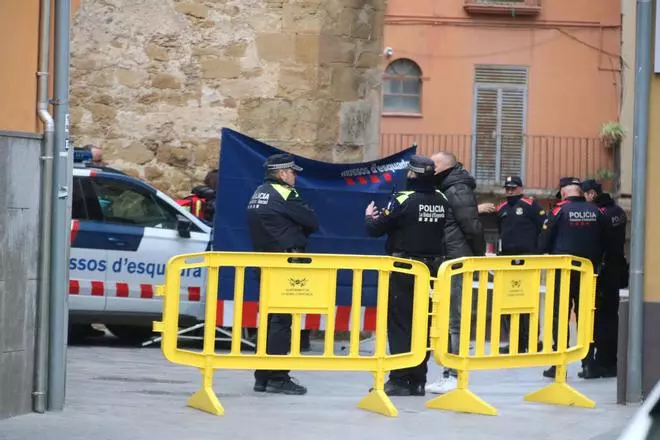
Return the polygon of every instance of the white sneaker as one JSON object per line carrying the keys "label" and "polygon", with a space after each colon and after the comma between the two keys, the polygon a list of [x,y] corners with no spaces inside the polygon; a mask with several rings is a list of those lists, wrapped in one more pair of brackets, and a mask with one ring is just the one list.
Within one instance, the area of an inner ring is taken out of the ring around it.
{"label": "white sneaker", "polygon": [[457,378],[452,376],[448,377],[444,377],[440,379],[436,382],[429,384],[425,385],[425,391],[435,394],[444,394],[456,389],[457,385]]}

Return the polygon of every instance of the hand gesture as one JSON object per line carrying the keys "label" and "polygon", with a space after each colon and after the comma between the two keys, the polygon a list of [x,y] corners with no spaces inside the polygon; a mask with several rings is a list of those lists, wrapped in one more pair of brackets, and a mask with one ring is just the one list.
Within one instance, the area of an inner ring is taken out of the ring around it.
{"label": "hand gesture", "polygon": [[371,201],[371,202],[367,207],[365,211],[365,216],[375,219],[379,217],[379,211],[377,207],[376,206],[374,201]]}

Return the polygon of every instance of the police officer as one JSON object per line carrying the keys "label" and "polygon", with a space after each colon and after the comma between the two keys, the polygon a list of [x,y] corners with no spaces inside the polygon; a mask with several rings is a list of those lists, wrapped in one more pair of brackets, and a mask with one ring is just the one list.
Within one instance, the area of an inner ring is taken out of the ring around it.
{"label": "police officer", "polygon": [[[430,270],[432,274],[436,273],[445,256],[444,235],[445,226],[454,220],[449,203],[443,194],[434,188],[434,162],[429,158],[415,155],[410,159],[406,191],[397,192],[381,215],[372,201],[366,210],[366,229],[371,236],[378,237],[387,234],[386,250],[387,254],[403,258],[408,258],[424,262]],[[388,340],[391,354],[410,352],[412,322],[414,276],[394,272],[390,274],[388,318]],[[391,371],[389,379],[385,386],[385,393],[391,396],[425,395],[428,353],[422,363],[415,367]]]}
{"label": "police officer", "polygon": [[[537,202],[523,195],[523,182],[519,176],[510,176],[505,179],[504,187],[507,197],[497,208],[497,220],[499,236],[499,255],[529,255],[538,253],[538,239],[546,218],[546,212]],[[529,326],[530,318],[529,314],[520,315],[518,351],[522,353],[527,351],[529,338]],[[510,316],[507,315],[504,322],[507,328],[510,324]],[[509,346],[502,347],[501,352],[509,352]]]}
{"label": "police officer", "polygon": [[[574,255],[590,260],[597,274],[604,250],[603,245],[608,239],[608,224],[598,208],[593,204],[586,201],[581,192],[580,180],[574,177],[562,177],[560,181],[560,193],[562,200],[551,211],[544,225],[539,242],[541,253]],[[577,317],[579,309],[580,272],[571,271],[569,301],[569,317],[572,308]],[[553,309],[553,349],[557,350],[558,330],[560,273],[557,272],[554,292],[555,302]],[[556,373],[555,367],[553,366],[543,372],[543,376],[554,378]],[[583,359],[583,368],[587,364]]]}
{"label": "police officer", "polygon": [[619,289],[627,286],[628,271],[624,248],[625,244],[627,216],[624,210],[616,204],[609,194],[603,192],[601,185],[591,178],[582,182],[582,187],[586,200],[595,203],[610,225],[611,229],[597,283],[597,293],[594,332],[594,342],[588,358],[589,362],[579,376],[588,379],[606,377],[616,377],[617,373],[618,317],[619,301]]}
{"label": "police officer", "polygon": [[[317,215],[301,198],[295,188],[296,174],[303,169],[295,164],[292,156],[288,154],[277,154],[269,157],[264,164],[266,171],[264,183],[256,189],[247,207],[247,219],[254,250],[260,252],[305,252],[309,235],[319,229]],[[254,391],[300,395],[306,393],[306,388],[294,382],[287,371],[256,370]],[[288,354],[291,343],[291,314],[271,314],[268,320],[267,354]]]}

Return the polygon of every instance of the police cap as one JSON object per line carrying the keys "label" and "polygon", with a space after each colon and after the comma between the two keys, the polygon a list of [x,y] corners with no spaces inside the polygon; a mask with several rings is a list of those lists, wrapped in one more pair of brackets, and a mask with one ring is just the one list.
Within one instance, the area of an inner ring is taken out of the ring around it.
{"label": "police cap", "polygon": [[513,188],[522,187],[523,185],[522,179],[518,176],[508,176],[505,180],[504,187],[507,188]]}
{"label": "police cap", "polygon": [[303,168],[295,164],[293,156],[287,153],[283,153],[279,154],[275,154],[268,157],[263,166],[268,170],[292,169],[298,172],[302,171]]}
{"label": "police cap", "polygon": [[418,174],[433,174],[435,171],[435,163],[430,158],[423,156],[418,155],[414,155],[410,158],[408,169]]}
{"label": "police cap", "polygon": [[[559,189],[560,191],[563,187],[567,186],[574,185],[580,186],[581,182],[579,178],[575,177],[561,177],[559,183]],[[561,197],[561,193],[562,192],[558,191],[556,195],[556,198],[560,199]]]}
{"label": "police cap", "polygon": [[586,179],[588,180],[584,180],[581,184],[581,189],[584,191],[595,190],[598,194],[602,193],[602,186],[596,180],[592,179]]}

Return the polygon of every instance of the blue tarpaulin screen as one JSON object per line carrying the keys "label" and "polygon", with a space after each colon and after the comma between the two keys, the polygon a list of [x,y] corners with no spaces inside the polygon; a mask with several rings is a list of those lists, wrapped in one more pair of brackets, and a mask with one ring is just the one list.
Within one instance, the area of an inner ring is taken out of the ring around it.
{"label": "blue tarpaulin screen", "polygon": [[[297,176],[296,187],[302,198],[317,212],[321,229],[310,236],[307,253],[320,253],[376,255],[384,255],[385,237],[377,239],[368,236],[364,226],[364,210],[373,199],[381,210],[387,203],[394,188],[404,189],[407,163],[416,150],[414,146],[393,155],[372,162],[347,164],[327,163],[294,155],[295,160],[304,170]],[[267,157],[284,151],[223,127],[217,187],[216,209],[213,238],[213,249],[219,251],[253,251],[246,220],[246,207],[255,189],[263,182],[264,172],[263,164]],[[376,274],[364,273],[362,306],[376,306]],[[345,278],[340,277],[338,281],[337,305],[351,305],[351,279],[350,274]],[[258,278],[255,273],[246,273],[244,301],[258,301]],[[233,276],[225,275],[221,272],[219,291],[219,299],[233,300]]]}

